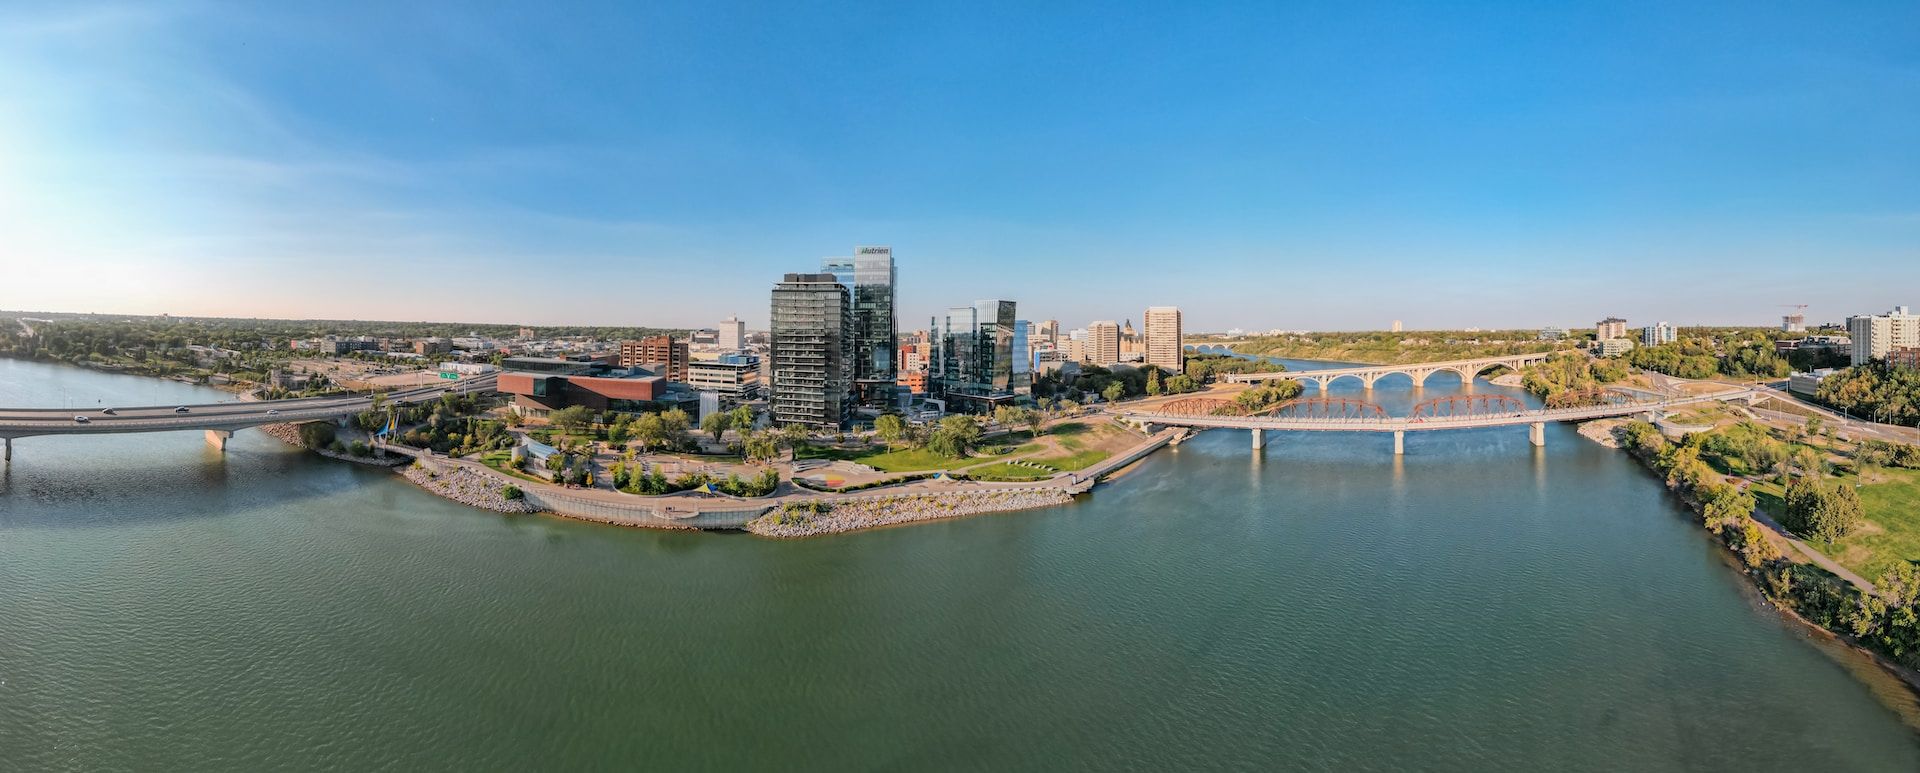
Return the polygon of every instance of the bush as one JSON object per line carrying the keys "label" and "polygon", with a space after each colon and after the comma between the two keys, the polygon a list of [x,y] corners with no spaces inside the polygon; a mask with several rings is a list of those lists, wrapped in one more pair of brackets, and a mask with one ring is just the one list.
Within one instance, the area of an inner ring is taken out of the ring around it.
{"label": "bush", "polygon": [[336,429],[333,424],[329,422],[319,421],[302,424],[299,428],[299,435],[304,446],[311,449],[327,448],[334,443],[336,435]]}
{"label": "bush", "polygon": [[501,492],[502,497],[507,500],[519,500],[524,498],[524,492],[517,486],[513,484],[507,484],[502,487]]}
{"label": "bush", "polygon": [[348,452],[355,457],[365,457],[371,455],[371,448],[364,442],[355,439],[348,447]]}

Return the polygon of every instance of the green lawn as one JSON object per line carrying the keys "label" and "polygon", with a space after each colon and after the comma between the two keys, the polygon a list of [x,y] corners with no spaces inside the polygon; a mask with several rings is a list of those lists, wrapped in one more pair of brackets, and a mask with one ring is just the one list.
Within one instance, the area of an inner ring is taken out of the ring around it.
{"label": "green lawn", "polygon": [[1044,479],[1053,476],[1055,472],[1002,462],[972,468],[968,470],[967,475],[980,480],[1005,481],[1028,481]]}
{"label": "green lawn", "polygon": [[[1810,545],[1871,581],[1877,580],[1883,572],[1900,562],[1920,561],[1920,470],[1890,469],[1871,467],[1866,469],[1861,478],[1847,477],[1837,479],[1853,484],[1863,480],[1871,481],[1857,488],[1868,524],[1854,534],[1835,543],[1808,541]],[[1751,490],[1760,506],[1777,517],[1784,512],[1783,487],[1769,481],[1754,484]]]}
{"label": "green lawn", "polygon": [[1068,471],[1075,471],[1084,469],[1100,462],[1112,456],[1112,452],[1095,449],[1085,449],[1065,456],[1032,458],[1028,460],[1038,464],[1046,465]]}
{"label": "green lawn", "polygon": [[543,479],[510,467],[511,451],[497,450],[485,454],[479,459],[482,463],[496,470],[514,477],[534,482],[544,483],[549,482]]}

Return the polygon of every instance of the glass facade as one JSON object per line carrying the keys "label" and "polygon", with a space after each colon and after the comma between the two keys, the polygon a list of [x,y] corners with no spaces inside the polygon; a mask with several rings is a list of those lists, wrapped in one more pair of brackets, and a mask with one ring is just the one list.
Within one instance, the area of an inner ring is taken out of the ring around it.
{"label": "glass facade", "polygon": [[776,424],[798,424],[826,428],[844,427],[849,417],[853,367],[853,321],[850,293],[831,273],[787,275],[773,290],[771,308],[771,381],[770,408]]}
{"label": "glass facade", "polygon": [[892,394],[897,380],[896,354],[898,343],[895,303],[896,270],[890,246],[858,246],[853,257],[831,257],[823,259],[823,271],[833,275],[836,281],[849,290],[852,310],[853,382],[860,403],[867,405],[884,405]]}
{"label": "glass facade", "polygon": [[1031,384],[1031,374],[1025,351],[1027,347],[1024,324],[1015,319],[1015,303],[1011,301],[990,300],[977,302],[972,306],[951,308],[945,317],[933,319],[934,349],[930,370],[931,388],[947,399],[972,398],[960,401],[961,407],[984,407],[1027,391]]}

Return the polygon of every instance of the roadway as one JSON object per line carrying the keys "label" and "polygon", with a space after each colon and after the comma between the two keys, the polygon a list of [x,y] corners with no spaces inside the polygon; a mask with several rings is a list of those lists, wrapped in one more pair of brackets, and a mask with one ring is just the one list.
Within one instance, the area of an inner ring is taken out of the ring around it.
{"label": "roadway", "polygon": [[1753,390],[1736,389],[1726,392],[1656,401],[1585,407],[1520,411],[1475,415],[1430,417],[1393,417],[1373,418],[1204,415],[1200,416],[1151,412],[1121,412],[1123,416],[1134,421],[1171,426],[1288,431],[1398,432],[1477,428],[1553,422],[1579,421],[1657,411],[1690,404],[1752,397]]}
{"label": "roadway", "polygon": [[[369,395],[338,395],[332,396],[266,401],[235,401],[178,405],[124,407],[106,406],[84,409],[21,408],[0,410],[0,437],[15,438],[43,435],[105,434],[203,429],[231,430],[264,424],[336,418],[371,409],[376,398]],[[430,386],[383,394],[381,398],[388,402],[415,403],[439,398],[442,394],[494,389],[498,374],[488,374]],[[79,415],[88,419],[85,423],[74,420]],[[111,407],[113,414],[103,412]]]}

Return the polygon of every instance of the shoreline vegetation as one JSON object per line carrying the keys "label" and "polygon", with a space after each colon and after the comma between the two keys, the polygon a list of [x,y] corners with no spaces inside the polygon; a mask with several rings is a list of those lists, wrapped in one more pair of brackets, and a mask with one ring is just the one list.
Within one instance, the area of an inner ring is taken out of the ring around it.
{"label": "shoreline vegetation", "polygon": [[[1606,440],[1584,431],[1580,434],[1610,447],[1620,448],[1654,474],[1699,518],[1698,522],[1734,558],[1753,587],[1771,607],[1868,657],[1920,696],[1920,569],[1910,560],[1895,561],[1872,583],[1832,561],[1814,542],[1831,547],[1841,537],[1860,528],[1859,500],[1852,486],[1824,479],[1828,459],[1803,455],[1799,463],[1781,458],[1779,478],[1790,478],[1783,497],[1766,492],[1767,485],[1719,468],[1740,465],[1746,456],[1772,457],[1778,450],[1756,436],[1752,422],[1688,435],[1677,441],[1669,440],[1657,427],[1642,421],[1614,422]],[[1794,540],[1786,528],[1809,536],[1806,542]],[[1771,514],[1761,501],[1772,503],[1780,512]]]}

